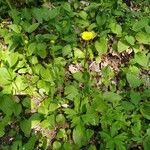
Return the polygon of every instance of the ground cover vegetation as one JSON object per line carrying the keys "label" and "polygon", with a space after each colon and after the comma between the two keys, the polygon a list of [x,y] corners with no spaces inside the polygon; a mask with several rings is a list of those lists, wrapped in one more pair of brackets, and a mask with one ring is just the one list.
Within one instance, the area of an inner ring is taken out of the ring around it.
{"label": "ground cover vegetation", "polygon": [[86,0],[82,1],[74,0],[50,0],[0,0],[0,150],[80,150],[150,150],[150,63],[150,0]]}

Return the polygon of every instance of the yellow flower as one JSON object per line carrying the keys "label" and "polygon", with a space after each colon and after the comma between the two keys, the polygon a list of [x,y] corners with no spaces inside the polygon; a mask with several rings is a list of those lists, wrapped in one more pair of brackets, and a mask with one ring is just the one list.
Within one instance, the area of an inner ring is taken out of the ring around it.
{"label": "yellow flower", "polygon": [[95,38],[96,34],[94,31],[88,32],[90,31],[84,31],[81,35],[81,36],[83,40],[87,41],[91,40]]}

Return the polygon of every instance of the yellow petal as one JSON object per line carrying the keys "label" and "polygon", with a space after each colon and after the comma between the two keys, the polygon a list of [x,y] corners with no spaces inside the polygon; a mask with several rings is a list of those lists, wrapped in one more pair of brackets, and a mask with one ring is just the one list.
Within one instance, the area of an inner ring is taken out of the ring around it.
{"label": "yellow petal", "polygon": [[87,41],[91,40],[95,38],[96,34],[94,31],[88,32],[90,31],[84,31],[81,35],[81,36],[83,40]]}

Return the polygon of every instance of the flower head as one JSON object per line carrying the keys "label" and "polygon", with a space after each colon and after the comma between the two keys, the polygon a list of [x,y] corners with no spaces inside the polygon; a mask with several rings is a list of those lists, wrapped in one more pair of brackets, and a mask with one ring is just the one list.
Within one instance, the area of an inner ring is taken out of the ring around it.
{"label": "flower head", "polygon": [[97,34],[93,31],[89,32],[91,31],[85,31],[83,32],[82,32],[81,36],[83,40],[88,41],[94,39],[96,35]]}

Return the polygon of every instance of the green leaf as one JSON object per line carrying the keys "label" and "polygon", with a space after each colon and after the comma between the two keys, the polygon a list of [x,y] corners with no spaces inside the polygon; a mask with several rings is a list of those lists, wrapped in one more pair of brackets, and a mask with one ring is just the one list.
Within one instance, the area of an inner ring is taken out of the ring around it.
{"label": "green leaf", "polygon": [[46,70],[43,66],[40,70],[40,74],[43,80],[49,82],[53,82],[52,73],[50,70],[50,69],[47,68]]}
{"label": "green leaf", "polygon": [[138,105],[141,99],[141,94],[137,92],[131,91],[130,94],[131,102],[136,105]]}
{"label": "green leaf", "polygon": [[10,53],[10,55],[8,55],[6,59],[8,62],[10,67],[14,67],[12,66],[16,65],[17,62],[19,58],[19,53]]}
{"label": "green leaf", "polygon": [[23,149],[26,150],[28,149],[29,150],[36,148],[34,147],[37,140],[36,136],[34,134],[28,141],[24,146],[23,144]]}
{"label": "green leaf", "polygon": [[99,121],[99,117],[97,113],[90,113],[92,114],[88,114],[82,115],[82,119],[85,124],[90,125],[96,125],[94,126],[98,125]]}
{"label": "green leaf", "polygon": [[74,55],[76,59],[80,58],[78,59],[82,58],[85,58],[85,56],[84,52],[77,48],[74,48]]}
{"label": "green leaf", "polygon": [[148,102],[146,102],[141,106],[140,111],[144,118],[148,119],[149,121],[150,119],[150,103]]}
{"label": "green leaf", "polygon": [[40,124],[42,128],[53,128],[55,125],[55,116],[54,115],[50,115],[46,117],[47,118],[43,120]]}
{"label": "green leaf", "polygon": [[72,50],[71,45],[68,44],[67,46],[66,44],[65,48],[64,46],[62,50],[63,56],[72,56]]}
{"label": "green leaf", "polygon": [[124,42],[120,40],[118,43],[117,48],[118,52],[120,53],[128,49],[129,47],[129,45]]}
{"label": "green leaf", "polygon": [[17,103],[15,103],[14,107],[13,105],[14,114],[17,116],[19,116],[19,113],[20,115],[22,111],[22,107],[21,104]]}
{"label": "green leaf", "polygon": [[108,41],[107,38],[104,38],[100,39],[100,41],[96,41],[95,43],[95,47],[97,51],[100,56],[106,53],[107,53],[108,46],[106,45],[108,45],[107,42]]}
{"label": "green leaf", "polygon": [[114,106],[116,106],[120,103],[118,102],[123,98],[121,96],[115,93],[111,92],[105,92],[103,96],[105,100],[106,100],[113,103]]}
{"label": "green leaf", "polygon": [[145,52],[140,52],[142,53],[136,53],[134,59],[136,62],[137,63],[142,66],[144,67],[148,67],[149,60],[149,56],[145,56],[147,55],[143,53]]}
{"label": "green leaf", "polygon": [[38,108],[38,113],[45,114],[46,116],[49,112],[50,99],[46,99],[43,101],[42,102]]}
{"label": "green leaf", "polygon": [[60,142],[56,141],[53,143],[53,150],[56,150],[61,149],[61,145],[62,146]]}
{"label": "green leaf", "polygon": [[44,59],[47,55],[47,51],[46,50],[47,46],[46,43],[38,43],[36,47],[37,51],[37,53],[40,57]]}
{"label": "green leaf", "polygon": [[116,23],[111,23],[109,26],[110,30],[111,28],[112,33],[117,34],[119,36],[121,36],[122,32],[122,29],[120,25]]}
{"label": "green leaf", "polygon": [[28,136],[30,135],[31,129],[31,124],[30,120],[25,119],[20,122],[20,127],[23,132],[24,132],[25,136],[29,137]]}
{"label": "green leaf", "polygon": [[135,41],[135,38],[132,36],[125,36],[125,39],[130,45],[134,45]]}
{"label": "green leaf", "polygon": [[85,20],[87,19],[88,15],[85,11],[80,11],[79,14],[80,17]]}
{"label": "green leaf", "polygon": [[14,112],[14,106],[15,102],[13,101],[14,100],[9,97],[10,96],[3,95],[5,96],[1,97],[0,102],[0,108],[5,114],[9,116],[13,114],[12,113]]}
{"label": "green leaf", "polygon": [[11,84],[12,82],[15,77],[15,75],[12,70],[2,67],[0,69],[0,84],[5,85]]}
{"label": "green leaf", "polygon": [[74,143],[80,147],[81,147],[86,144],[87,141],[89,140],[93,133],[92,134],[91,130],[86,130],[82,125],[78,124],[73,130],[73,137]]}
{"label": "green leaf", "polygon": [[144,18],[134,23],[132,29],[136,32],[140,31],[141,29],[148,25],[149,20],[146,18]]}
{"label": "green leaf", "polygon": [[21,33],[21,28],[22,30],[21,26],[14,24],[10,25],[9,24],[9,28],[13,30],[13,31],[17,33]]}
{"label": "green leaf", "polygon": [[143,147],[144,145],[144,150],[149,150],[150,146],[150,136],[146,136],[148,137],[144,138]]}
{"label": "green leaf", "polygon": [[144,32],[138,32],[135,37],[137,41],[141,44],[150,44],[150,37],[148,33]]}
{"label": "green leaf", "polygon": [[34,23],[28,27],[27,32],[30,33],[31,33],[37,29],[39,25],[39,23]]}
{"label": "green leaf", "polygon": [[65,87],[65,95],[67,95],[66,98],[70,99],[68,100],[73,100],[78,94],[78,90],[75,86],[71,85],[69,85]]}
{"label": "green leaf", "polygon": [[34,43],[29,44],[28,48],[27,49],[27,55],[30,56],[37,51],[36,50],[37,43],[34,42]]}
{"label": "green leaf", "polygon": [[141,82],[138,75],[129,73],[127,73],[126,76],[128,82],[131,87],[135,88],[141,85]]}
{"label": "green leaf", "polygon": [[106,20],[106,16],[102,14],[101,15],[97,15],[96,18],[96,22],[98,25],[98,26],[102,27],[101,26],[105,24]]}
{"label": "green leaf", "polygon": [[46,15],[48,16],[49,20],[56,18],[59,14],[60,12],[60,8],[58,7],[52,9],[51,10],[50,8],[47,14]]}

